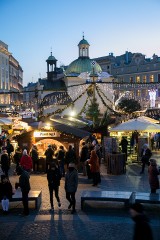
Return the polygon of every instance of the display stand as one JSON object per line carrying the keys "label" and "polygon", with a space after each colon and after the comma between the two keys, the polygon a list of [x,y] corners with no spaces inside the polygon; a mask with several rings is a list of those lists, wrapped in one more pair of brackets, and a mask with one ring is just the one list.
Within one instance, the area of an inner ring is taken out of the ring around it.
{"label": "display stand", "polygon": [[118,150],[118,146],[117,139],[112,137],[104,137],[103,141],[104,151],[104,157],[105,155],[104,161],[107,167],[107,173],[109,174],[113,174],[117,175],[120,174],[124,174],[126,171],[126,165],[125,158],[126,160],[125,153],[119,153]]}
{"label": "display stand", "polygon": [[125,153],[116,153],[114,154],[108,153],[106,158],[107,172],[109,174],[118,175],[126,173],[126,170]]}

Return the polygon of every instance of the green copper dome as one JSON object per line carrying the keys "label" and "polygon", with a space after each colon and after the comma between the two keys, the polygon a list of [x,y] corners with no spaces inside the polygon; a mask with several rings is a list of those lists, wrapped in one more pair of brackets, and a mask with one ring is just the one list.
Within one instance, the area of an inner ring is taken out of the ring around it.
{"label": "green copper dome", "polygon": [[58,60],[52,55],[52,51],[51,54],[46,61],[46,62],[50,62],[53,61],[54,62]]}
{"label": "green copper dome", "polygon": [[[79,57],[79,58],[75,60],[72,62],[71,63],[66,70],[65,74],[67,75],[65,76],[77,76],[81,74],[83,72],[87,72],[92,73],[93,71],[93,69],[91,63],[92,61],[94,61],[89,58],[83,58]],[[94,71],[95,73],[99,73],[103,71],[102,70],[99,64],[96,62],[94,66]]]}
{"label": "green copper dome", "polygon": [[89,45],[88,41],[83,38],[79,43],[78,46],[81,45],[85,45],[83,44],[88,45]]}

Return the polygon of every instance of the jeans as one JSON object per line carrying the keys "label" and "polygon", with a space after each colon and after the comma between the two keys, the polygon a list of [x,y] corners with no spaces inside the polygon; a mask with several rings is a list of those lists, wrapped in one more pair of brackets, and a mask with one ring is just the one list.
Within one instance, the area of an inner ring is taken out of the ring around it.
{"label": "jeans", "polygon": [[72,206],[73,210],[75,210],[76,201],[75,196],[75,192],[66,192],[66,198]]}
{"label": "jeans", "polygon": [[60,202],[59,193],[59,187],[58,186],[55,188],[52,187],[54,186],[49,185],[50,200],[51,207],[53,207],[54,206],[53,201],[53,190],[55,192],[55,196],[57,200],[57,202]]}
{"label": "jeans", "polygon": [[22,191],[22,200],[24,209],[23,213],[26,215],[30,214],[29,213],[28,200],[28,195],[29,191]]}

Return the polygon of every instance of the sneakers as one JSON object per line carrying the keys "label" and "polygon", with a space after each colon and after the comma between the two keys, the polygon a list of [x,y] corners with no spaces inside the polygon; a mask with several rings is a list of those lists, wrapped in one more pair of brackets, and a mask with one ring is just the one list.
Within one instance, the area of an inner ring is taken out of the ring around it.
{"label": "sneakers", "polygon": [[61,207],[61,203],[59,201],[58,203],[58,207]]}

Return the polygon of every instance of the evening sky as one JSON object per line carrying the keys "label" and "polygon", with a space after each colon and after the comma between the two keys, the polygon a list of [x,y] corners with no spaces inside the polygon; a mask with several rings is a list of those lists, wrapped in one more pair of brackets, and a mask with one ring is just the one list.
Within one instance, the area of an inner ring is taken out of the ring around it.
{"label": "evening sky", "polygon": [[47,69],[46,60],[50,54],[51,50],[58,61],[58,67],[62,64],[67,65],[78,57],[78,48],[77,46],[82,37],[84,31],[84,38],[90,43],[90,58],[105,56],[112,52],[115,56],[123,54],[127,50],[135,53],[140,52],[146,55],[146,57],[151,57],[154,53],[160,56],[160,33],[159,29],[160,23],[159,17],[160,7],[160,0],[0,0],[0,40],[4,42],[9,46],[9,50],[19,62],[24,72],[23,76],[24,80],[24,86],[31,81],[36,82],[39,77],[46,77],[46,71]]}

